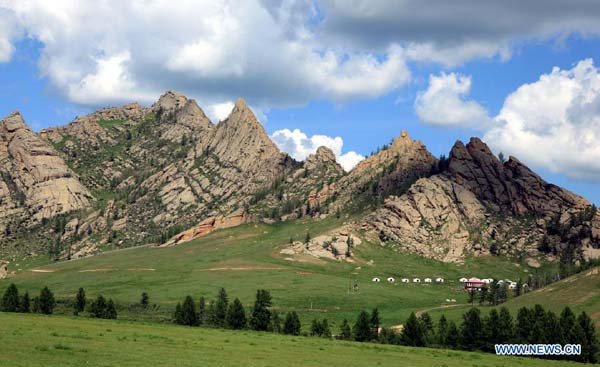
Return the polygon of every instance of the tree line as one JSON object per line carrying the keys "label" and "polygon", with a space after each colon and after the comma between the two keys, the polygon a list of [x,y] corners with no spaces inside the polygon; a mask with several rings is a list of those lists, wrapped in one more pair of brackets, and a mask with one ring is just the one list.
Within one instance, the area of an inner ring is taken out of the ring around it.
{"label": "tree line", "polygon": [[473,307],[462,316],[462,323],[458,326],[452,321],[442,316],[436,326],[428,314],[424,313],[418,318],[413,312],[406,321],[402,334],[396,334],[389,331],[383,331],[379,336],[379,342],[421,347],[434,347],[495,353],[494,345],[518,343],[523,344],[580,344],[582,348],[582,354],[578,356],[546,356],[552,359],[568,359],[577,361],[596,363],[599,359],[599,347],[594,324],[591,318],[583,311],[577,317],[569,307],[565,307],[559,315],[545,309],[539,304],[531,308],[523,307],[517,311],[517,315],[514,319],[507,308],[503,307],[498,310],[492,309],[487,316],[482,317],[479,309]]}

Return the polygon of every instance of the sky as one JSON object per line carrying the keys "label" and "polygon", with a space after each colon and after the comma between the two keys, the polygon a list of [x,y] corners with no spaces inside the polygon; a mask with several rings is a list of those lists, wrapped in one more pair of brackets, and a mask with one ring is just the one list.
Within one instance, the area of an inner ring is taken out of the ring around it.
{"label": "sky", "polygon": [[303,0],[95,1],[0,1],[0,117],[19,109],[32,130],[66,124],[78,115],[89,113],[99,108],[134,102],[150,106],[165,90],[177,90],[196,100],[215,123],[227,117],[237,97],[245,98],[279,148],[301,161],[321,145],[330,147],[346,170],[405,130],[437,156],[448,153],[454,142],[480,136],[494,152],[515,156],[548,181],[565,187],[600,205],[600,2],[584,0],[479,1],[471,0],[430,0],[425,4],[418,0],[370,1]]}

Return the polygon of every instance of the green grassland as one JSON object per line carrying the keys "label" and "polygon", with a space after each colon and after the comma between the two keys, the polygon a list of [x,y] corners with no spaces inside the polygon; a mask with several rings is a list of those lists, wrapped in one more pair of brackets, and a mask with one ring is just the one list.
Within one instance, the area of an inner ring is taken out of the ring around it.
{"label": "green grassland", "polygon": [[[521,307],[530,307],[536,304],[540,304],[546,309],[559,314],[564,307],[568,306],[577,314],[584,310],[590,316],[595,323],[596,327],[600,327],[600,268],[593,268],[549,285],[545,287],[512,299],[498,307],[506,306],[514,316]],[[443,314],[448,318],[459,321],[462,315],[471,306],[464,306],[450,309],[436,309],[429,312],[431,316],[435,319]],[[485,314],[494,307],[485,306],[480,309]]]}
{"label": "green grassland", "polygon": [[[335,331],[344,317],[354,322],[359,311],[379,308],[384,325],[402,324],[411,312],[440,306],[448,297],[464,304],[468,299],[457,279],[464,276],[515,278],[526,276],[527,266],[499,257],[468,258],[465,265],[448,264],[405,253],[365,241],[355,249],[355,263],[307,258],[303,262],[286,260],[278,253],[289,241],[290,237],[301,241],[308,231],[313,236],[338,227],[345,219],[330,218],[320,221],[307,219],[270,225],[262,224],[248,224],[234,228],[216,231],[206,237],[173,247],[161,248],[147,246],[110,252],[88,258],[42,265],[35,263],[36,269],[52,272],[37,272],[24,268],[11,278],[0,281],[0,293],[13,281],[23,291],[35,294],[45,285],[50,287],[58,299],[72,299],[79,287],[84,287],[89,298],[101,294],[116,301],[120,318],[169,321],[176,303],[189,293],[196,299],[202,296],[212,299],[220,287],[224,287],[232,298],[238,296],[246,307],[252,307],[256,290],[262,288],[271,291],[275,308],[283,312],[297,310],[305,327],[314,318],[328,318]],[[388,284],[385,280],[388,276],[401,277],[444,277],[447,281],[443,284]],[[136,303],[143,291],[149,292],[151,303],[158,305],[144,314],[129,306]],[[358,292],[349,292],[349,286],[356,278],[359,286]],[[370,282],[374,276],[382,277],[382,283]]]}
{"label": "green grassland", "polygon": [[549,361],[540,359],[509,357],[500,357],[488,354],[382,345],[377,344],[333,341],[315,338],[286,336],[248,331],[235,331],[120,321],[88,319],[69,317],[0,313],[0,363],[3,367],[24,366],[79,366],[83,365],[104,366],[269,366],[375,366],[382,365],[419,367],[423,366],[470,367],[529,366],[533,367],[574,366],[578,364],[561,361]]}

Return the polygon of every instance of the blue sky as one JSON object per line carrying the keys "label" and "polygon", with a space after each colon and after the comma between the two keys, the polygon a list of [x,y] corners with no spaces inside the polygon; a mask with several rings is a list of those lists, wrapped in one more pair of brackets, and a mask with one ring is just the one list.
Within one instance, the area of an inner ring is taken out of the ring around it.
{"label": "blue sky", "polygon": [[[430,10],[407,6],[412,2],[358,1],[348,8],[335,1],[245,1],[234,6],[227,2],[210,2],[200,20],[189,15],[188,1],[174,7],[162,1],[100,7],[86,2],[70,6],[41,3],[30,8],[15,3],[0,4],[0,64],[0,116],[19,109],[32,129],[65,124],[75,117],[102,107],[136,101],[148,105],[167,89],[176,89],[195,99],[215,121],[224,117],[236,97],[245,97],[263,122],[268,134],[279,132],[277,143],[290,148],[291,155],[300,160],[321,144],[328,144],[347,167],[407,129],[412,138],[422,140],[434,155],[447,154],[455,141],[480,136],[495,150],[515,155],[549,182],[561,185],[600,205],[600,156],[600,77],[594,61],[598,59],[600,7],[585,1],[575,1],[568,10],[558,2],[530,2],[537,11],[503,8],[501,2],[485,8],[463,0],[455,4],[464,7],[463,15],[445,7],[444,2],[433,1]],[[469,17],[480,17],[482,22],[469,22]]]}

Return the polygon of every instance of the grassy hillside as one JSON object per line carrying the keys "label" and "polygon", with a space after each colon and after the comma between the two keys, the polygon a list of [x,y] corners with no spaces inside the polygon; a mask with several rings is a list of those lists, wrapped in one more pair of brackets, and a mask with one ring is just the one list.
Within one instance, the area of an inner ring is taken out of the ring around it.
{"label": "grassy hillside", "polygon": [[237,332],[231,331],[118,321],[79,319],[64,317],[0,313],[0,324],[6,332],[0,333],[0,358],[4,367],[41,365],[46,366],[79,366],[83,365],[106,366],[200,366],[346,366],[385,365],[419,367],[426,366],[468,367],[517,366],[545,367],[578,365],[573,363],[511,357],[499,357],[488,354],[346,342],[243,331]]}
{"label": "grassy hillside", "polygon": [[[239,297],[246,307],[252,306],[256,289],[263,288],[272,292],[275,307],[283,311],[296,309],[305,323],[316,317],[326,317],[333,322],[334,330],[343,318],[354,321],[359,310],[378,307],[387,326],[403,322],[412,311],[438,306],[449,297],[465,303],[467,297],[457,279],[464,276],[499,277],[515,278],[525,276],[526,266],[495,257],[468,259],[466,265],[447,264],[406,253],[402,253],[365,242],[356,248],[356,263],[324,260],[306,257],[302,262],[285,260],[278,251],[288,243],[290,238],[303,239],[308,230],[313,236],[339,226],[343,220],[332,218],[322,221],[305,220],[280,223],[274,225],[252,224],[215,232],[204,238],[170,248],[143,247],[107,253],[85,259],[49,264],[19,271],[16,276],[0,281],[0,292],[12,282],[16,283],[21,291],[28,290],[32,295],[47,284],[59,299],[73,298],[79,287],[84,287],[89,298],[99,294],[113,298],[119,306],[119,317],[163,319],[170,318],[175,304],[189,293],[197,299],[202,295],[212,300],[220,287],[225,287],[231,297]],[[143,290],[148,292],[152,302],[159,306],[158,310],[142,315],[129,313],[127,305],[137,302]],[[446,284],[386,284],[387,276],[419,278],[442,276],[447,279]],[[356,279],[359,285],[359,292],[349,292],[349,284]],[[385,280],[378,284],[370,282],[375,275]]]}
{"label": "grassy hillside", "polygon": [[[545,287],[512,299],[498,307],[506,306],[515,316],[519,308],[525,306],[530,307],[536,304],[542,305],[545,309],[553,311],[558,314],[564,307],[568,306],[576,313],[586,311],[595,323],[596,327],[600,327],[600,268],[599,267],[577,274]],[[448,318],[453,319],[457,321],[461,319],[462,314],[467,311],[470,306],[461,306],[450,309],[437,308],[429,311],[430,315],[436,319],[443,314]],[[493,307],[485,306],[480,308],[485,315]]]}

